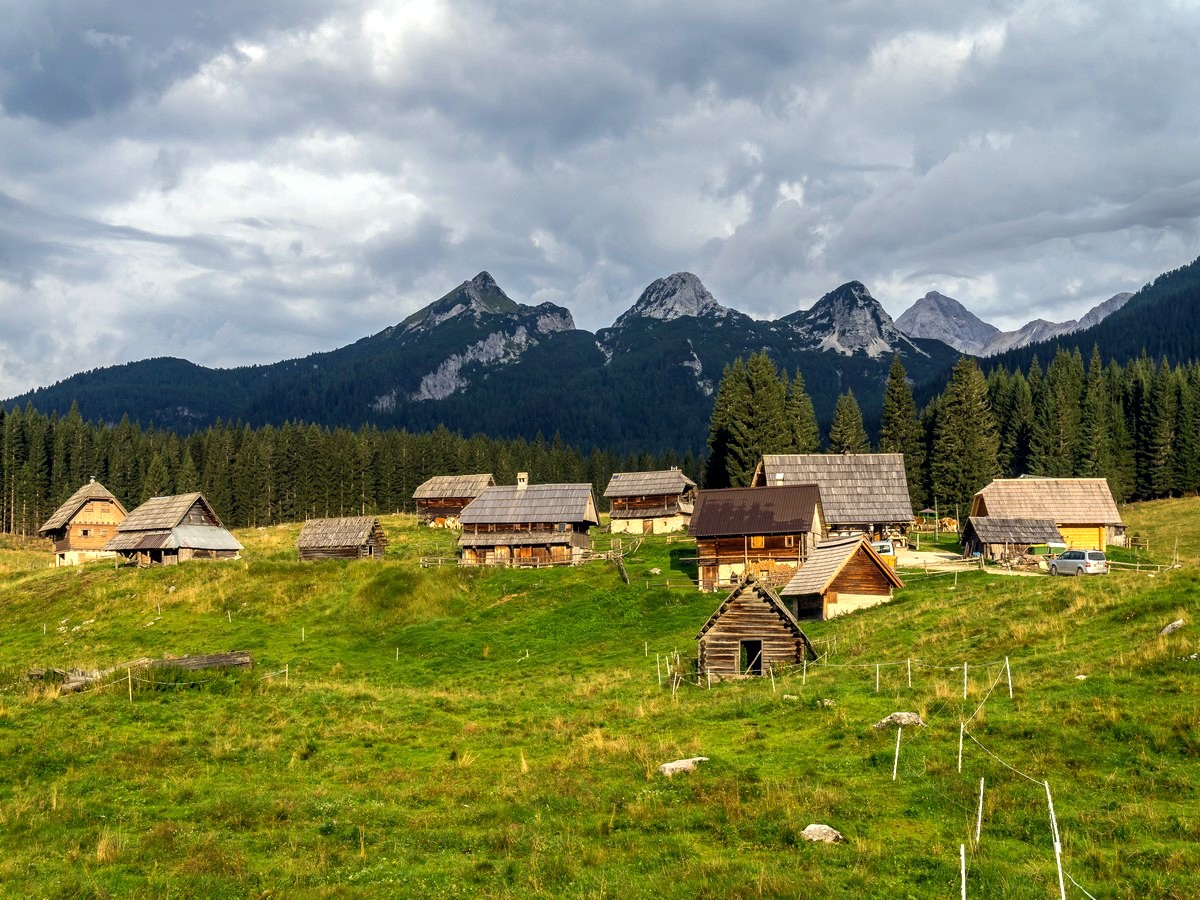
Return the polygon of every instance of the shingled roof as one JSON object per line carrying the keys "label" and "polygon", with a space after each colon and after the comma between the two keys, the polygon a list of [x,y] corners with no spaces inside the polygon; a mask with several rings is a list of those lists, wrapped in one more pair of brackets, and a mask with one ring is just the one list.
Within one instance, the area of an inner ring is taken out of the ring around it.
{"label": "shingled roof", "polygon": [[981,542],[987,544],[1022,544],[1026,545],[1055,543],[1064,544],[1064,539],[1053,521],[1048,519],[1002,518],[1004,517],[988,516],[972,516],[968,518],[968,529],[973,530]]}
{"label": "shingled roof", "polygon": [[127,532],[174,528],[180,524],[191,509],[198,501],[218,527],[224,527],[217,516],[201,493],[194,492],[186,494],[151,498],[136,508],[117,528],[117,532]]}
{"label": "shingled roof", "polygon": [[1107,482],[1104,478],[1047,478],[1026,476],[1014,479],[996,479],[974,496],[970,512],[971,516],[1050,520],[1059,525],[1081,524],[1121,525],[1121,519]]}
{"label": "shingled roof", "polygon": [[[200,492],[151,498],[131,512],[117,527],[117,533],[104,545],[104,550],[127,552],[137,550],[190,548],[195,549],[240,551],[243,547],[223,525],[215,512]],[[196,515],[189,515],[195,507]]]}
{"label": "shingled roof", "polygon": [[79,488],[69,499],[62,504],[44,525],[39,528],[39,533],[43,533],[56,530],[65,526],[86,503],[93,500],[105,500],[113,502],[123,516],[127,515],[127,511],[117,498],[100,483],[93,480]]}
{"label": "shingled roof", "polygon": [[688,478],[677,468],[662,471],[614,473],[603,495],[605,498],[640,496],[671,495],[683,494],[688,489],[697,487],[695,482]]}
{"label": "shingled roof", "polygon": [[474,498],[479,496],[486,488],[495,484],[494,476],[488,472],[481,474],[455,475],[441,475],[432,477],[419,486],[414,492],[413,500],[428,500],[450,498]]}
{"label": "shingled roof", "polygon": [[822,505],[822,495],[815,484],[762,488],[731,488],[699,491],[688,533],[694,537],[713,537],[743,535],[794,534],[812,532],[814,523],[814,514]]}
{"label": "shingled roof", "polygon": [[895,588],[903,588],[903,583],[891,567],[875,551],[865,537],[860,535],[821,543],[779,593],[784,596],[823,594],[841,571],[857,553],[865,553]]}
{"label": "shingled roof", "polygon": [[297,545],[299,550],[360,547],[370,542],[374,531],[379,523],[377,517],[369,516],[314,519],[306,522],[299,535]]}
{"label": "shingled roof", "polygon": [[599,524],[599,518],[590,483],[577,484],[546,484],[519,486],[489,486],[462,510],[459,518],[462,525],[536,523],[556,524],[561,523],[580,523]]}
{"label": "shingled roof", "polygon": [[912,521],[912,510],[904,465],[904,455],[899,453],[873,454],[765,454],[757,467],[752,484],[759,487],[799,484],[815,484],[819,485],[826,522],[833,525],[908,523]]}

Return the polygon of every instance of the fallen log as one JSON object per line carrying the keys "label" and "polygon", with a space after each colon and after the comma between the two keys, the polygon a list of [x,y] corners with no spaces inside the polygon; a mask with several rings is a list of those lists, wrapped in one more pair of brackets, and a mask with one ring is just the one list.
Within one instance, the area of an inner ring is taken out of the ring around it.
{"label": "fallen log", "polygon": [[174,668],[189,671],[208,669],[254,668],[252,659],[248,651],[232,651],[224,653],[178,657],[168,656],[162,659],[140,658],[121,663],[103,670],[87,670],[73,669],[63,673],[64,677],[60,689],[60,694],[74,693],[85,689],[91,685],[119,672],[131,670]]}

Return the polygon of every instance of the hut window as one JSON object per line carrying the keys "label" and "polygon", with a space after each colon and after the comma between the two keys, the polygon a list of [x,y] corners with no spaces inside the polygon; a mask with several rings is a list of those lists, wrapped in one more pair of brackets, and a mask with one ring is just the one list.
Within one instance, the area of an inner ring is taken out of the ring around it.
{"label": "hut window", "polygon": [[753,548],[763,548],[765,544],[765,539],[763,535],[754,535],[750,537],[750,546]]}
{"label": "hut window", "polygon": [[794,547],[795,543],[795,535],[786,535],[784,538],[784,547],[789,548]]}
{"label": "hut window", "polygon": [[740,661],[739,669],[741,674],[762,675],[762,640],[740,640]]}
{"label": "hut window", "polygon": [[85,537],[90,535],[90,530],[85,528],[80,530],[80,535],[84,537]]}

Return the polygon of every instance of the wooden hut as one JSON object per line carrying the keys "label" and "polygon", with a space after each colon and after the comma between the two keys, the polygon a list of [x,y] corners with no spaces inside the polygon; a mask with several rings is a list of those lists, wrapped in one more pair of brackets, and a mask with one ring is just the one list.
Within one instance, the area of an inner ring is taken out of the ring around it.
{"label": "wooden hut", "polygon": [[1067,547],[1071,549],[1104,549],[1108,543],[1124,546],[1124,527],[1107,482],[1104,478],[1052,478],[1024,476],[1016,479],[996,479],[973,496],[970,517],[1048,520],[1054,523]]}
{"label": "wooden hut", "polygon": [[151,498],[131,512],[117,528],[117,532],[103,547],[141,566],[156,565],[171,565],[191,559],[237,559],[243,547],[224,526],[206,499],[198,492],[180,495]]}
{"label": "wooden hut", "polygon": [[806,657],[816,660],[816,654],[794,616],[771,587],[751,577],[740,582],[708,620],[697,636],[699,647],[699,671],[702,676],[710,675],[724,678],[761,675],[774,669],[798,664]]}
{"label": "wooden hut", "polygon": [[115,556],[103,548],[128,513],[118,499],[93,477],[61,505],[39,531],[52,542],[55,556],[55,566],[78,564],[90,560]]}
{"label": "wooden hut", "polygon": [[610,500],[611,533],[658,534],[686,530],[694,508],[696,484],[676,467],[664,471],[614,473],[604,493],[604,497]]}
{"label": "wooden hut", "polygon": [[307,521],[301,530],[297,543],[299,561],[336,558],[345,559],[383,559],[388,542],[378,518],[371,516],[315,519]]}
{"label": "wooden hut", "polygon": [[419,522],[435,527],[458,528],[461,511],[488,487],[496,485],[492,473],[479,474],[434,476],[419,486],[412,496],[416,503]]}
{"label": "wooden hut", "polygon": [[807,558],[823,535],[822,498],[816,484],[763,488],[734,488],[699,491],[688,532],[697,540],[699,586],[701,590],[709,591],[737,584],[745,577],[752,576],[759,582],[783,584]]}
{"label": "wooden hut", "polygon": [[978,554],[987,560],[1004,560],[1025,554],[1032,546],[1053,545],[1065,546],[1065,540],[1053,521],[1048,519],[1032,519],[1004,518],[993,516],[970,516],[967,521],[961,539],[964,556],[972,557]]}
{"label": "wooden hut", "polygon": [[599,524],[599,516],[590,484],[557,484],[529,485],[526,473],[519,473],[517,486],[489,486],[461,512],[462,533],[458,541],[461,552],[460,564],[467,566],[492,565],[532,566],[577,564],[582,561],[590,547],[590,528]]}
{"label": "wooden hut", "polygon": [[827,531],[831,535],[867,534],[871,539],[903,539],[914,520],[902,453],[845,454],[765,454],[756,468],[752,483],[756,487],[775,487],[794,484],[815,484],[819,487]]}
{"label": "wooden hut", "polygon": [[894,596],[894,590],[903,587],[903,582],[892,568],[873,548],[864,535],[823,542],[781,591],[780,595],[798,620],[824,620],[889,601]]}

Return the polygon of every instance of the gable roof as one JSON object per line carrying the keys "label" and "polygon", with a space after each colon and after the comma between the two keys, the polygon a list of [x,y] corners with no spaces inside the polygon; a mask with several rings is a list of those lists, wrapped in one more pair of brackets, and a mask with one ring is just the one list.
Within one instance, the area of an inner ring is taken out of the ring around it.
{"label": "gable roof", "polygon": [[122,516],[128,516],[127,511],[117,498],[100,483],[93,479],[88,483],[83,485],[66,501],[62,504],[44,525],[39,528],[39,533],[56,530],[65,526],[90,500],[104,500],[113,502],[119,510]]}
{"label": "gable roof", "polygon": [[488,472],[480,474],[454,475],[441,475],[432,477],[419,486],[414,492],[413,499],[420,500],[467,497],[472,498],[478,497],[486,488],[495,484],[494,476]]}
{"label": "gable roof", "polygon": [[578,523],[599,524],[599,518],[590,483],[577,484],[546,484],[519,486],[489,486],[463,509],[459,518],[462,525],[533,523]]}
{"label": "gable roof", "polygon": [[696,636],[696,640],[701,640],[717,623],[723,614],[738,600],[748,593],[755,595],[776,614],[784,626],[802,640],[808,653],[815,659],[816,655],[798,622],[776,592],[768,585],[755,579],[751,576],[742,581],[724,600],[712,614]]}
{"label": "gable roof", "polygon": [[964,534],[965,540],[967,530],[973,530],[982,543],[992,544],[1002,543],[1029,544],[1065,543],[1064,539],[1053,521],[1048,519],[1035,519],[1007,518],[992,516],[970,516]]}
{"label": "gable roof", "polygon": [[215,527],[224,528],[218,516],[200,492],[193,492],[186,494],[151,498],[136,508],[117,528],[118,533],[170,529],[179,525],[194,505],[199,502],[207,513],[216,523]]}
{"label": "gable roof", "polygon": [[817,511],[822,505],[822,495],[815,484],[762,488],[730,488],[699,491],[688,533],[694,537],[779,534],[792,534],[812,532]]}
{"label": "gable roof", "polygon": [[972,501],[971,516],[983,515],[1014,519],[1047,519],[1059,524],[1121,524],[1121,519],[1107,482],[1104,478],[1049,478],[1025,476],[1015,479],[996,479],[976,494]]}
{"label": "gable roof", "polygon": [[756,469],[752,484],[758,487],[798,484],[817,484],[820,488],[825,519],[829,524],[909,523],[913,517],[904,464],[904,455],[899,453],[878,453],[874,454],[765,454]]}
{"label": "gable roof", "polygon": [[817,547],[780,592],[783,596],[823,594],[835,579],[856,554],[864,553],[895,588],[903,588],[903,583],[896,573],[878,554],[864,536],[859,536],[823,542]]}
{"label": "gable roof", "polygon": [[378,518],[371,516],[332,518],[315,519],[307,521],[300,532],[297,543],[298,549],[314,549],[360,547],[370,542],[374,530],[379,523]]}
{"label": "gable roof", "polygon": [[696,486],[695,482],[688,478],[677,468],[668,470],[647,472],[626,472],[613,474],[603,496],[607,498],[619,497],[658,495],[676,495]]}

